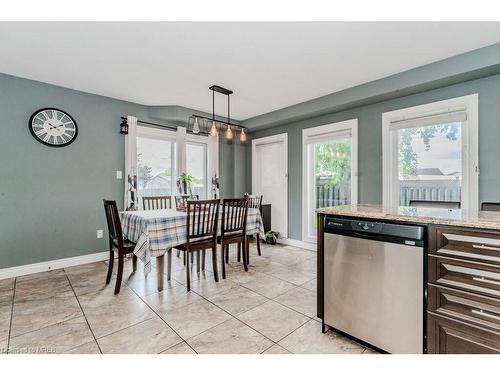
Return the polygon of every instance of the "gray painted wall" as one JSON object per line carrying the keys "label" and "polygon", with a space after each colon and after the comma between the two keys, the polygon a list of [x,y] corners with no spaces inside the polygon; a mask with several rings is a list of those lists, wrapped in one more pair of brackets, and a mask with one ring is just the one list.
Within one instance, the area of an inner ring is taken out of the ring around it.
{"label": "gray painted wall", "polygon": [[[132,103],[63,88],[43,83],[0,74],[0,128],[2,132],[0,145],[0,269],[15,266],[94,253],[108,249],[107,239],[96,239],[96,229],[106,229],[102,202],[102,198],[115,199],[121,207],[123,199],[123,180],[116,180],[116,170],[124,170],[124,136],[119,134],[120,116],[130,114],[147,121],[159,122],[157,118],[148,117],[148,107]],[[33,138],[28,129],[28,120],[33,112],[44,107],[55,107],[66,111],[73,116],[78,125],[79,133],[75,142],[68,147],[53,148],[42,145]],[[240,183],[235,185],[234,170],[234,150],[230,158],[226,157],[226,149],[236,149],[241,146],[227,146],[221,143],[220,166],[221,173],[228,182],[228,196],[241,189]]]}
{"label": "gray painted wall", "polygon": [[[282,133],[288,133],[289,195],[289,237],[301,240],[302,233],[302,129],[354,118],[358,118],[358,135],[359,203],[382,203],[382,113],[384,112],[451,98],[475,93],[479,93],[479,153],[481,173],[479,179],[479,201],[500,201],[500,86],[500,74],[489,77],[475,80],[399,98],[354,108],[295,122],[290,122],[263,130],[252,132],[252,139]],[[251,190],[251,147],[247,152],[247,188]]]}

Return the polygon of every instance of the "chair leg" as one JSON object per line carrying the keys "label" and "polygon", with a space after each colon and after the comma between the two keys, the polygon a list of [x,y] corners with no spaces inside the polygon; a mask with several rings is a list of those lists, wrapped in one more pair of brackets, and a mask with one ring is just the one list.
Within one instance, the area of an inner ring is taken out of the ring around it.
{"label": "chair leg", "polygon": [[202,250],[202,270],[205,271],[206,254],[206,250]]}
{"label": "chair leg", "polygon": [[229,244],[225,246],[225,258],[226,264],[229,264]]}
{"label": "chair leg", "polygon": [[113,267],[114,261],[114,254],[113,250],[110,250],[110,257],[108,266],[108,270],[106,280],[106,284],[109,284],[111,279]]}
{"label": "chair leg", "polygon": [[186,265],[186,252],[184,252],[184,254],[183,261],[185,267]]}
{"label": "chair leg", "polygon": [[119,294],[121,286],[122,278],[123,274],[124,258],[123,253],[122,255],[119,251],[118,256],[118,269],[116,282],[115,286],[115,290],[114,292],[115,294]]}
{"label": "chair leg", "polygon": [[133,265],[133,272],[136,272],[137,270],[137,257],[134,253],[133,255],[132,261]]}
{"label": "chair leg", "polygon": [[181,251],[179,250],[177,250],[177,258],[181,257],[180,256]]}
{"label": "chair leg", "polygon": [[261,243],[260,239],[260,235],[258,233],[256,236],[257,243],[257,247],[258,255],[261,256],[261,252],[260,243]]}
{"label": "chair leg", "polygon": [[238,243],[238,247],[237,252],[238,252],[237,257],[237,261],[240,262],[241,260],[241,243]]}
{"label": "chair leg", "polygon": [[[212,254],[213,270],[215,281],[217,282],[219,281],[217,265],[217,246],[215,245],[212,249]],[[204,253],[205,255],[205,252]]]}
{"label": "chair leg", "polygon": [[[186,278],[187,290],[189,293],[190,289],[190,266],[186,266]],[[186,249],[185,254],[186,263],[189,265],[189,251],[190,250]],[[192,256],[191,257],[192,259]]]}
{"label": "chair leg", "polygon": [[168,251],[167,256],[167,281],[169,281],[171,280],[171,276],[172,258],[172,250],[171,247]]}
{"label": "chair leg", "polygon": [[222,278],[224,279],[226,278],[225,265],[225,245],[221,244],[221,262],[222,274]]}
{"label": "chair leg", "polygon": [[200,273],[200,251],[199,249],[196,253],[197,259],[197,273]]}
{"label": "chair leg", "polygon": [[242,254],[243,259],[243,263],[245,271],[248,271],[247,258],[248,253],[246,247],[246,243],[248,242],[245,238],[244,242]]}
{"label": "chair leg", "polygon": [[248,237],[245,237],[244,244],[244,248],[246,252],[247,256],[246,258],[247,264],[248,266],[250,263],[250,242]]}

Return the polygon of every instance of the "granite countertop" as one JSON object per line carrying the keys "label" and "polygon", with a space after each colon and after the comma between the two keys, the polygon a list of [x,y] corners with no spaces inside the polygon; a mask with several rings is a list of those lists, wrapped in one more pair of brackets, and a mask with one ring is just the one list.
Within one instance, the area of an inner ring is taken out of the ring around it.
{"label": "granite countertop", "polygon": [[459,209],[444,209],[413,207],[385,207],[381,205],[349,205],[320,208],[315,211],[322,214],[339,215],[360,218],[380,219],[423,224],[432,224],[451,225],[465,227],[500,230],[500,212],[480,211],[470,212]]}

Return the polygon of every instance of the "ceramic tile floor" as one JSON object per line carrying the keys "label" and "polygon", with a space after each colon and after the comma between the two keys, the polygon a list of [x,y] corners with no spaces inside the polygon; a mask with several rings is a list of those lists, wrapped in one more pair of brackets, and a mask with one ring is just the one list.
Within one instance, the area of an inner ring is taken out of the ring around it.
{"label": "ceramic tile floor", "polygon": [[346,338],[330,332],[321,334],[321,323],[316,319],[316,282],[315,253],[294,247],[262,245],[262,257],[257,256],[255,243],[251,244],[251,265],[247,273],[236,259],[236,251],[232,247],[226,279],[214,282],[211,264],[211,257],[207,257],[207,269],[199,274],[193,272],[192,292],[187,293],[185,285],[185,270],[182,260],[173,256],[173,279],[169,282],[165,281],[164,292],[158,292],[156,285],[156,269],[146,278],[142,271],[140,261],[138,272],[132,273],[131,261],[126,262],[123,284],[119,295],[113,295],[115,277],[107,287],[104,282],[107,268],[106,262],[100,262],[0,281],[0,353],[76,353],[87,354],[110,353],[152,353],[175,354],[214,353],[282,354],[293,353],[372,353],[368,349]]}

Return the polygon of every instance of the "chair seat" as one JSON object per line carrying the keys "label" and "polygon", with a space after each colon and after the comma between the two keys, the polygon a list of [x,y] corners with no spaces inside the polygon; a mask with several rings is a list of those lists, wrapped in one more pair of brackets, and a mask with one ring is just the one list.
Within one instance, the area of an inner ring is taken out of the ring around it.
{"label": "chair seat", "polygon": [[[123,239],[123,249],[127,252],[133,252],[134,249],[136,245],[135,243],[127,239]],[[118,248],[118,241],[115,239],[113,239],[113,243],[114,247]]]}
{"label": "chair seat", "polygon": [[[226,243],[230,243],[234,241],[239,241],[243,239],[244,238],[242,233],[241,232],[237,232],[239,233],[227,234],[224,237],[224,242]],[[217,239],[217,243],[220,244],[222,243],[222,236],[218,236]]]}
{"label": "chair seat", "polygon": [[[197,241],[190,242],[190,246],[191,250],[196,250],[212,248],[213,246],[213,239],[211,236],[210,239],[205,239]],[[180,245],[175,246],[175,249],[182,251],[186,251],[186,248],[187,244],[185,243]]]}

